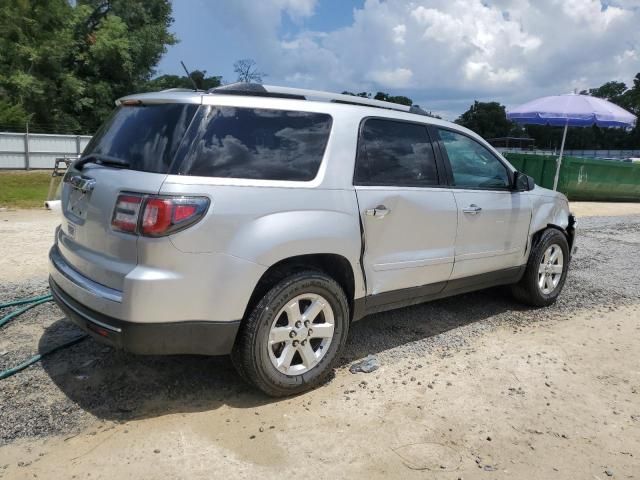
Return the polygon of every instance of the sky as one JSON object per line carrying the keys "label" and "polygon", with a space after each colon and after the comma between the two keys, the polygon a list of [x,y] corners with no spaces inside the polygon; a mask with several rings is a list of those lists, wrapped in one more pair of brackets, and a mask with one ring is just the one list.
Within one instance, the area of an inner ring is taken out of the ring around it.
{"label": "sky", "polygon": [[497,101],[510,107],[538,97],[597,87],[610,80],[623,81],[629,85],[640,70],[640,0],[173,0],[174,32],[181,42],[170,47],[158,66],[158,74],[182,74],[180,59],[191,69],[206,70],[208,75],[222,75],[225,83],[236,81],[232,63],[241,58],[254,58],[260,70],[267,73],[263,83],[341,92],[380,91],[410,97],[423,108],[452,121],[475,101]]}

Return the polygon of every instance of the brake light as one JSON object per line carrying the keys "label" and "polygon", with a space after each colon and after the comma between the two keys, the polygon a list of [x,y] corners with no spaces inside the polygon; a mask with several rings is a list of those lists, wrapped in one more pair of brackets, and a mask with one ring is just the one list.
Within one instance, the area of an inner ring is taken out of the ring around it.
{"label": "brake light", "polygon": [[171,224],[171,218],[173,206],[171,199],[163,198],[151,198],[147,199],[143,213],[142,226],[141,234],[154,235],[160,234],[168,229]]}
{"label": "brake light", "polygon": [[171,234],[184,229],[196,223],[203,217],[207,210],[210,201],[204,197],[178,197],[132,194],[123,194],[118,197],[114,211],[112,222],[112,226],[115,230],[127,233],[136,233],[145,236],[157,237]]}

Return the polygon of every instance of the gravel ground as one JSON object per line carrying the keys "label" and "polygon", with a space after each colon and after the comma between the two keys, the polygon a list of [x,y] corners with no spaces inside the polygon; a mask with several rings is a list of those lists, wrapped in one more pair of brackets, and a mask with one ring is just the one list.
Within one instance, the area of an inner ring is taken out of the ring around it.
{"label": "gravel ground", "polygon": [[[210,358],[193,356],[143,357],[116,351],[88,339],[79,344],[46,357],[38,364],[2,382],[0,392],[0,445],[10,443],[17,439],[76,433],[99,420],[119,422],[160,416],[166,414],[214,410],[224,404],[243,408],[262,405],[273,402],[245,385],[238,379],[227,358]],[[412,362],[430,355],[445,357],[467,345],[470,340],[504,325],[516,331],[533,322],[560,322],[573,316],[576,311],[606,312],[636,302],[640,296],[639,270],[640,216],[621,217],[593,217],[581,220],[579,225],[578,254],[574,257],[565,289],[558,302],[552,307],[538,310],[525,308],[516,303],[500,288],[447,299],[372,316],[354,325],[337,373],[346,370],[353,361],[375,353],[383,366],[391,366],[407,359]],[[39,351],[44,351],[80,334],[80,330],[68,322],[54,304],[45,304],[30,311],[4,327],[0,339],[0,370],[13,366]],[[48,289],[43,279],[0,285],[0,303],[16,298],[43,294]]]}

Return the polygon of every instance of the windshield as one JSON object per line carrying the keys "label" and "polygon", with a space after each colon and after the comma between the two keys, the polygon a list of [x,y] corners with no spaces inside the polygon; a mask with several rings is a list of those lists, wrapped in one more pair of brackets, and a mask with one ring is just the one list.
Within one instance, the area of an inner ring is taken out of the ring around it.
{"label": "windshield", "polygon": [[130,105],[118,107],[92,139],[83,152],[83,156],[94,155],[124,160],[130,169],[158,173],[167,173],[179,144],[199,105],[191,104],[170,103],[172,104]]}

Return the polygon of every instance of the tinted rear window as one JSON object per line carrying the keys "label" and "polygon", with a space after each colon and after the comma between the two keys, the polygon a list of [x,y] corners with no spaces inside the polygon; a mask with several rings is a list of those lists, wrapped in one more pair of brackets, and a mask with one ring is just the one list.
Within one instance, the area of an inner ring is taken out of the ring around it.
{"label": "tinted rear window", "polygon": [[199,105],[189,104],[152,104],[135,106],[122,106],[117,109],[93,137],[83,153],[85,155],[92,153],[105,155],[127,160],[132,170],[162,173],[167,173],[178,146]]}
{"label": "tinted rear window", "polygon": [[355,185],[406,186],[425,187],[439,184],[434,153],[425,125],[382,119],[367,119],[362,127],[354,178]]}
{"label": "tinted rear window", "polygon": [[185,152],[183,164],[179,168],[179,174],[200,176],[251,179],[305,181],[315,178],[322,160],[329,136],[332,122],[330,115],[318,113],[231,107],[209,107],[205,114],[203,122],[191,131],[188,151]]}

